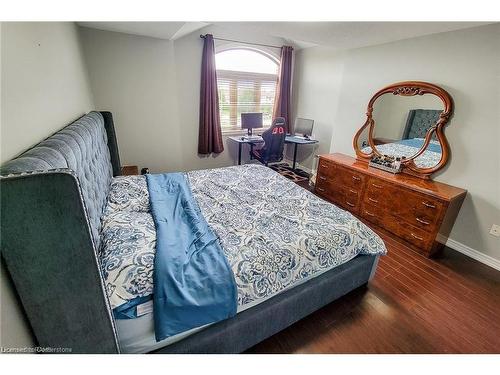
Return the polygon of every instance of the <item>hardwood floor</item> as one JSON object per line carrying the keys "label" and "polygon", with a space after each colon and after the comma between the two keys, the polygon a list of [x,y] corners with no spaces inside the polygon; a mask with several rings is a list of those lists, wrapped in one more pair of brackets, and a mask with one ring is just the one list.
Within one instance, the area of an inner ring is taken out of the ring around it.
{"label": "hardwood floor", "polygon": [[439,259],[426,259],[383,233],[379,233],[386,243],[388,254],[380,259],[379,266],[374,278],[367,286],[354,291],[250,349],[246,353],[500,353],[500,272],[495,270],[450,249],[445,249]]}

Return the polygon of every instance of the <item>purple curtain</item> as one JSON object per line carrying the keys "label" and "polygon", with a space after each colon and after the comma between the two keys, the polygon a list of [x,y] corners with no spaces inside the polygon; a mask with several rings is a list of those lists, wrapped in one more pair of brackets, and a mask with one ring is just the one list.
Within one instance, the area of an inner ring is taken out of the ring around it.
{"label": "purple curtain", "polygon": [[212,34],[207,34],[204,38],[204,43],[202,59],[201,80],[200,105],[199,137],[198,148],[198,154],[221,153],[224,149],[220,122],[216,72],[215,57],[215,48]]}
{"label": "purple curtain", "polygon": [[281,117],[285,118],[287,130],[291,133],[291,124],[289,123],[290,117],[290,101],[291,91],[292,69],[292,65],[293,47],[289,46],[283,46],[281,49],[281,55],[279,72],[273,112],[273,118]]}

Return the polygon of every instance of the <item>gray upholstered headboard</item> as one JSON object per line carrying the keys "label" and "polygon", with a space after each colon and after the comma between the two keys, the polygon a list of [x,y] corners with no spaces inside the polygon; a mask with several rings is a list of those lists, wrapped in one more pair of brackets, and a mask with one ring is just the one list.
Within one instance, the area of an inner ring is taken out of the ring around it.
{"label": "gray upholstered headboard", "polygon": [[[403,134],[402,139],[425,138],[429,129],[437,123],[442,112],[442,110],[424,109],[411,109],[408,115],[407,120]],[[432,138],[436,140],[436,134],[434,131]]]}
{"label": "gray upholstered headboard", "polygon": [[120,164],[112,115],[108,112],[90,112],[11,161],[1,167],[1,245],[2,257],[6,264],[34,332],[39,345],[55,347],[70,347],[73,352],[118,352],[118,347],[114,323],[104,287],[97,255],[100,243],[100,217],[104,208],[112,176],[119,174]]}

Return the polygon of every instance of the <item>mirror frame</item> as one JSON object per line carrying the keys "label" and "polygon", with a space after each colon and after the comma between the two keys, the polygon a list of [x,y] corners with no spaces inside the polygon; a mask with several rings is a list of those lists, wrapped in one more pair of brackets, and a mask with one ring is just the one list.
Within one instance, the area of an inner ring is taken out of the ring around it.
{"label": "mirror frame", "polygon": [[[390,94],[404,96],[412,96],[428,94],[432,94],[438,96],[443,103],[444,109],[435,125],[428,130],[423,144],[421,148],[416,154],[402,162],[402,172],[426,179],[429,179],[431,174],[439,170],[445,166],[449,158],[450,151],[448,142],[443,131],[445,125],[447,124],[453,113],[453,100],[449,93],[440,87],[431,83],[419,81],[405,81],[389,85],[378,91],[369,101],[366,114],[367,118],[362,127],[358,130],[353,139],[353,146],[356,153],[357,159],[368,162],[374,155],[382,156],[377,150],[373,140],[373,135],[375,123],[373,119],[373,107],[377,99],[384,94]],[[419,168],[413,161],[425,151],[431,140],[433,131],[441,144],[442,154],[440,161],[436,166],[429,168]],[[372,151],[368,154],[362,152],[358,144],[359,139],[364,130],[369,126],[368,142]]]}

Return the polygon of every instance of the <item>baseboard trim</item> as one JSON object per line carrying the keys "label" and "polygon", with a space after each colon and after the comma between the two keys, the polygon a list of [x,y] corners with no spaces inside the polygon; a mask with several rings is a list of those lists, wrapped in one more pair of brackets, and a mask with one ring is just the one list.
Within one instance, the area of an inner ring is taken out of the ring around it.
{"label": "baseboard trim", "polygon": [[476,250],[455,240],[449,238],[445,245],[450,248],[478,261],[499,271],[500,271],[500,260],[497,259]]}

